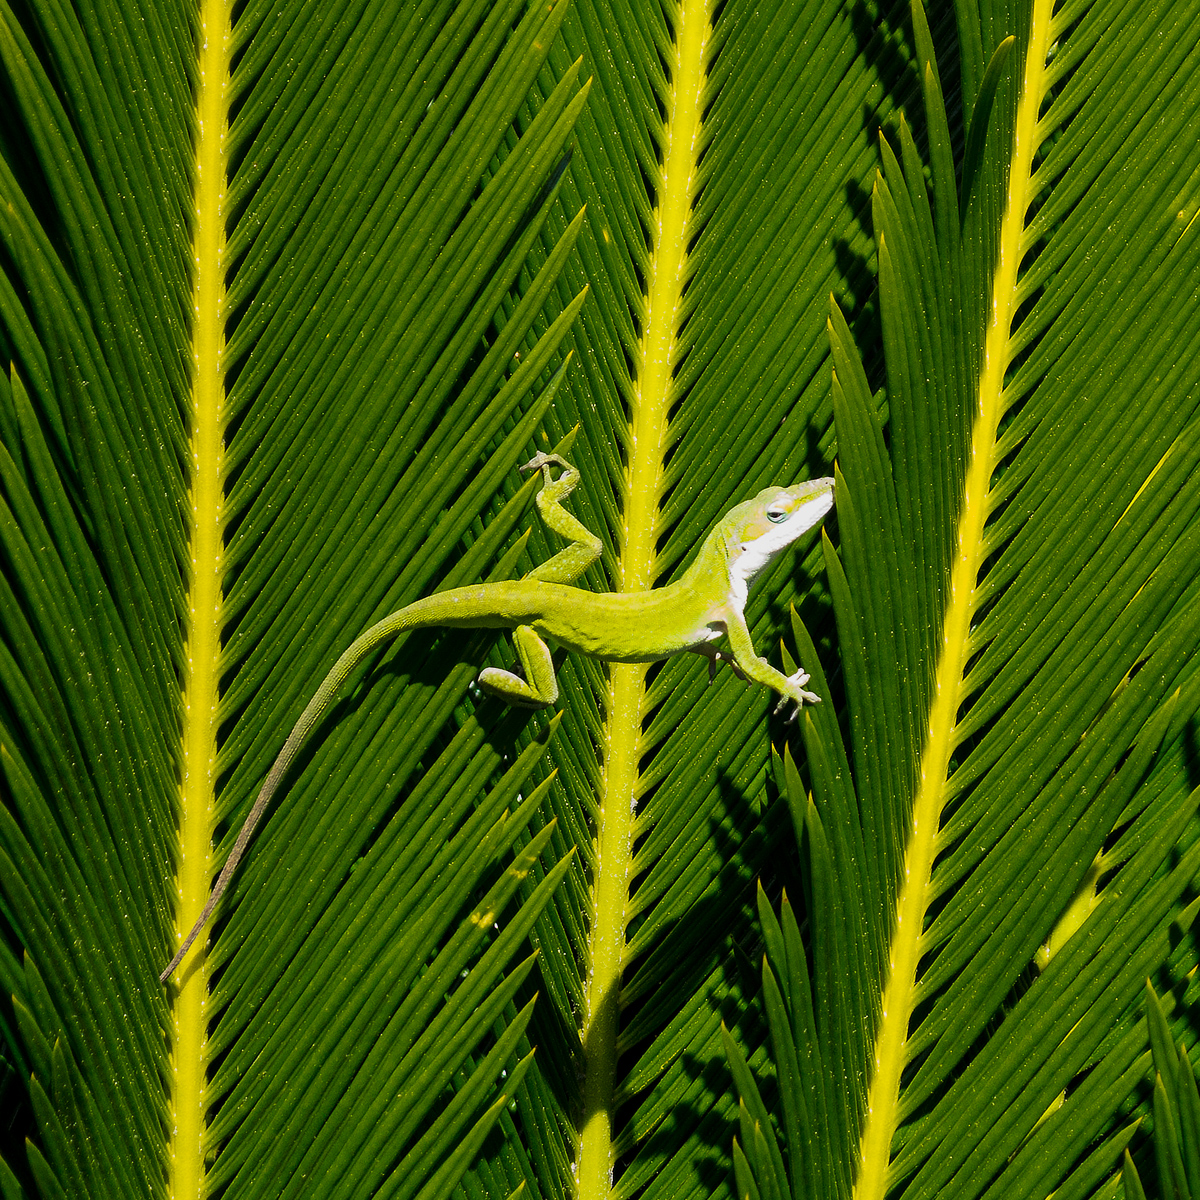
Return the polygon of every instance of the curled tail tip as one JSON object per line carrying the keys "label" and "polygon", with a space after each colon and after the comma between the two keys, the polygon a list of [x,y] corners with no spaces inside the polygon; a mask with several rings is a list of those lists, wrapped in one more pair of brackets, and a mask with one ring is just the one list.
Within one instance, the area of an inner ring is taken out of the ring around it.
{"label": "curled tail tip", "polygon": [[182,948],[168,964],[159,977],[160,984],[166,984],[183,957],[184,951]]}
{"label": "curled tail tip", "polygon": [[159,977],[159,982],[165,984],[180,964],[195,939],[196,931],[193,931],[185,940]]}
{"label": "curled tail tip", "polygon": [[212,907],[211,902],[205,909],[173,957],[159,977],[159,982],[165,984],[182,961],[206,923]]}

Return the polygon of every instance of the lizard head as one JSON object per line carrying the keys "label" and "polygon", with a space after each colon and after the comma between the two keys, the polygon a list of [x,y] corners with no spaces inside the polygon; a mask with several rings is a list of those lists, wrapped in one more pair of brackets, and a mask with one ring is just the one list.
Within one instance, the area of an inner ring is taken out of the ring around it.
{"label": "lizard head", "polygon": [[730,511],[720,525],[727,552],[731,585],[743,601],[751,583],[779,554],[804,533],[816,526],[834,505],[834,478],[824,477],[797,484],[789,488],[770,487]]}

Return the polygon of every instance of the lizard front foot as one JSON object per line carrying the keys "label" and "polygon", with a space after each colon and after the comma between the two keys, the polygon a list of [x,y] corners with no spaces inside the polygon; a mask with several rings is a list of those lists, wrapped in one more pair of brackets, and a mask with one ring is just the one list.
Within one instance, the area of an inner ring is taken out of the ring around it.
{"label": "lizard front foot", "polygon": [[[784,711],[791,704],[796,705],[786,719],[788,723],[795,721],[804,703],[816,704],[821,702],[821,698],[813,692],[804,690],[804,685],[809,681],[810,675],[801,668],[786,679],[789,689],[789,694],[781,698],[774,710],[777,715]],[[791,688],[796,689],[793,694]]]}
{"label": "lizard front foot", "polygon": [[565,471],[573,471],[574,469],[563,457],[557,454],[539,451],[530,461],[518,468],[523,472],[529,472],[550,465],[556,465]]}

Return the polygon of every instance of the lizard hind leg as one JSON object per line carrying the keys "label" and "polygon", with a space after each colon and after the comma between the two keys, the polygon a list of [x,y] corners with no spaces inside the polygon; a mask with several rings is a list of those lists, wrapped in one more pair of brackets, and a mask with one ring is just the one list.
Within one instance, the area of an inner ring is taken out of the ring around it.
{"label": "lizard hind leg", "polygon": [[520,626],[515,629],[513,637],[524,678],[514,672],[492,667],[485,668],[478,677],[479,686],[486,692],[513,706],[535,708],[552,704],[558,699],[559,691],[550,650],[545,641],[529,626]]}

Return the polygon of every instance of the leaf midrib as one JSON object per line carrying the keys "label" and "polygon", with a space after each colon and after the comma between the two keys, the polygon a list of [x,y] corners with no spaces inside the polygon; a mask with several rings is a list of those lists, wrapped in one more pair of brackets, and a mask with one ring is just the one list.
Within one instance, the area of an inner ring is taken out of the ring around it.
{"label": "leaf midrib", "polygon": [[[618,555],[618,591],[643,591],[654,587],[659,567],[657,545],[661,532],[660,503],[676,357],[690,221],[695,195],[708,48],[712,34],[709,0],[688,0],[680,6],[675,34],[676,55],[664,131],[663,162],[658,187],[657,221],[647,267],[646,306],[637,374],[633,385],[625,523]],[[585,1059],[584,1114],[576,1171],[577,1195],[583,1200],[597,1200],[610,1194],[615,1155],[613,1140],[613,1095],[617,1062],[621,978],[627,957],[626,936],[629,917],[629,885],[633,875],[634,808],[638,798],[643,726],[648,712],[644,664],[611,664],[606,721],[603,792],[599,812],[592,919],[588,950],[587,1009],[582,1033]]]}
{"label": "leaf midrib", "polygon": [[[181,940],[201,912],[211,885],[215,801],[214,788],[219,697],[218,661],[223,614],[225,438],[225,209],[226,204],[230,11],[226,0],[203,0],[200,13],[194,229],[192,244],[195,272],[193,285],[190,575],[183,698],[182,771],[180,803],[177,935]],[[177,970],[178,989],[174,995],[171,1098],[170,1195],[190,1198],[204,1195],[208,976],[205,939],[201,938]]]}
{"label": "leaf midrib", "polygon": [[942,808],[946,802],[949,761],[956,744],[956,718],[964,696],[964,671],[971,652],[971,629],[978,606],[979,571],[986,555],[985,526],[990,509],[990,489],[999,423],[1004,411],[1004,379],[1011,357],[1011,328],[1017,305],[1019,267],[1026,248],[1025,219],[1032,196],[1033,154],[1040,140],[1038,113],[1047,85],[1046,58],[1052,38],[1053,0],[1035,0],[1018,104],[1004,215],[1001,221],[980,381],[941,648],[908,839],[890,949],[890,964],[875,1043],[876,1057],[861,1142],[862,1156],[854,1193],[856,1200],[883,1200],[888,1188],[891,1145],[901,1116],[900,1086],[913,1007]]}

